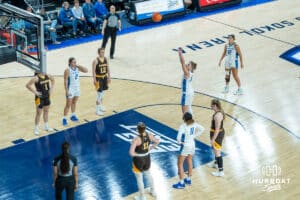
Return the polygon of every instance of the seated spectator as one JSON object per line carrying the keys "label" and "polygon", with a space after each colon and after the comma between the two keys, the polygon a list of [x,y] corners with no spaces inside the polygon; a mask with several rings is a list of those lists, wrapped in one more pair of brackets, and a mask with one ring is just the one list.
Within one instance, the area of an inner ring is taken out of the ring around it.
{"label": "seated spectator", "polygon": [[[17,32],[24,34],[22,35],[26,35],[25,32],[25,21],[22,19],[12,18],[10,26],[12,30],[16,31]],[[27,44],[25,44],[25,40],[24,38],[17,35],[14,35],[16,40],[17,41],[13,41],[14,45],[16,45],[16,48],[21,51],[25,49]]]}
{"label": "seated spectator", "polygon": [[95,3],[94,7],[96,14],[96,16],[103,20],[103,22],[106,16],[107,16],[108,12],[107,8],[104,2],[102,1],[104,0],[99,0]]}
{"label": "seated spectator", "polygon": [[59,15],[59,19],[61,24],[66,27],[72,27],[73,35],[75,37],[76,37],[77,27],[77,21],[73,15],[73,14],[70,8],[69,9],[69,4],[66,0],[63,4],[63,6],[60,11]]}
{"label": "seated spectator", "polygon": [[[31,34],[34,33],[36,34],[37,30],[37,27],[33,24],[32,23],[25,20],[25,32],[27,36],[28,40],[28,43],[31,44],[32,42],[32,38]],[[33,13],[33,11],[31,7],[29,5],[26,9],[27,12]]]}
{"label": "seated spectator", "polygon": [[88,22],[92,26],[92,30],[95,32],[99,32],[100,28],[100,24],[102,23],[102,20],[96,16],[96,13],[92,3],[91,4],[91,0],[85,0],[85,3],[83,5],[83,11],[84,15]]}
{"label": "seated spectator", "polygon": [[57,24],[57,20],[51,20],[48,15],[45,11],[45,10],[46,9],[42,8],[41,7],[40,14],[43,18],[44,22],[44,33],[49,33],[51,40],[53,44],[59,44],[61,43],[57,41],[57,37],[56,30],[55,28]]}
{"label": "seated spectator", "polygon": [[22,19],[13,18],[11,22],[11,25],[10,25],[12,29],[18,31],[22,33],[25,33],[25,21]]}
{"label": "seated spectator", "polygon": [[80,6],[79,5],[79,0],[75,0],[74,3],[74,7],[72,8],[72,12],[75,18],[76,19],[81,31],[80,30],[80,34],[84,36],[85,35],[84,32],[87,32],[87,23],[83,13],[82,7]]}

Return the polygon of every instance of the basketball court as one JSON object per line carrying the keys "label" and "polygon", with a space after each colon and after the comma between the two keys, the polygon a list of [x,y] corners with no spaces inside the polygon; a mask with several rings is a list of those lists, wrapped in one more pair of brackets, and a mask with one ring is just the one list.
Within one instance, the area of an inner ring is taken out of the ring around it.
{"label": "basketball court", "polygon": [[[104,104],[107,110],[104,116],[100,117],[95,114],[95,103],[96,95],[91,76],[92,64],[102,40],[47,51],[47,73],[55,76],[55,83],[49,117],[49,123],[56,131],[49,133],[41,131],[39,136],[33,135],[35,108],[33,94],[26,89],[25,85],[33,75],[32,70],[18,63],[11,63],[0,66],[0,149],[0,199],[53,199],[52,177],[51,164],[54,157],[60,153],[60,144],[67,139],[71,144],[71,152],[78,158],[79,178],[79,188],[76,194],[76,199],[92,200],[105,199],[133,199],[138,189],[131,168],[131,159],[128,153],[130,142],[136,133],[135,126],[137,122],[144,121],[148,129],[162,140],[158,148],[152,155],[152,172],[158,200],[201,199],[299,199],[300,172],[297,168],[300,163],[299,158],[300,130],[298,113],[300,109],[300,66],[291,60],[299,60],[299,51],[293,50],[299,46],[300,17],[299,12],[300,2],[279,0],[236,9],[227,9],[204,15],[196,14],[173,23],[157,24],[117,36],[115,59],[110,60],[112,82],[104,97]],[[183,47],[186,61],[193,60],[198,64],[194,77],[193,85],[196,92],[193,103],[193,110],[196,121],[206,128],[205,132],[197,139],[194,160],[193,185],[182,190],[174,190],[171,185],[178,181],[177,172],[177,157],[179,148],[176,142],[177,130],[182,122],[180,102],[181,92],[180,86],[182,73],[176,48]],[[88,68],[89,72],[87,76],[81,76],[81,95],[76,109],[80,123],[71,123],[65,128],[61,124],[65,101],[63,75],[69,57],[75,57],[78,63]],[[207,164],[213,160],[209,138],[210,123],[213,112],[210,108],[211,98],[219,98],[227,115],[225,126],[226,134],[223,147],[225,176],[221,178],[213,177]],[[218,64],[229,34],[234,34],[243,54],[245,68],[238,70],[245,95],[237,96],[233,94],[237,87],[235,81],[231,80],[229,94],[223,94],[224,80],[224,65],[220,68]],[[289,51],[291,55],[290,61],[280,57]],[[148,194],[146,199],[155,199]]]}

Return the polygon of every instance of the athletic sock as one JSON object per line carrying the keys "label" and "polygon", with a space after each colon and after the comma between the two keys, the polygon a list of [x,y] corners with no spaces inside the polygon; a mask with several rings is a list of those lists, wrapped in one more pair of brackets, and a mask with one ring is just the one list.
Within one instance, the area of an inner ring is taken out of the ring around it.
{"label": "athletic sock", "polygon": [[223,161],[222,156],[218,157],[217,158],[217,162],[219,171],[223,171]]}

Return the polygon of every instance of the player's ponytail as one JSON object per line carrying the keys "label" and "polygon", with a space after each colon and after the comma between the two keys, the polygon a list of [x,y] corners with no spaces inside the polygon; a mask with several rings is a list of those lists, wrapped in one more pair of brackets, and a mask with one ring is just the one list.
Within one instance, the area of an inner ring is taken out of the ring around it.
{"label": "player's ponytail", "polygon": [[142,122],[139,122],[137,126],[137,129],[140,136],[143,136],[143,132],[144,133],[146,129],[146,125]]}
{"label": "player's ponytail", "polygon": [[211,101],[211,105],[215,105],[222,114],[223,116],[223,120],[225,120],[225,113],[222,107],[221,103],[218,99],[214,99]]}
{"label": "player's ponytail", "polygon": [[68,142],[64,142],[62,145],[62,156],[60,165],[60,169],[63,175],[64,174],[65,174],[69,172],[70,171],[69,156],[69,146],[70,146]]}

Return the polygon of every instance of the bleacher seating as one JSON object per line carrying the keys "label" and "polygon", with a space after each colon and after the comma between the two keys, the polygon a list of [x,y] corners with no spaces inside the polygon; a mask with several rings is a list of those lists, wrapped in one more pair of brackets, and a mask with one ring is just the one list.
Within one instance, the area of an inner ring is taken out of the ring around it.
{"label": "bleacher seating", "polygon": [[[50,19],[57,19],[58,23],[55,28],[56,28],[57,39],[60,41],[72,38],[72,34],[70,32],[70,27],[65,27],[60,23],[58,18],[60,9],[64,1],[68,1],[72,7],[73,5],[74,0],[3,0],[10,3],[16,6],[21,8],[26,9],[28,6],[32,8],[33,12],[37,14],[41,8],[44,8]],[[111,4],[117,5],[116,6],[118,11],[119,10],[124,10],[126,4],[130,0],[103,0],[106,4],[108,8]],[[49,33],[45,33],[45,40],[46,44],[51,42],[50,38]],[[100,34],[98,33],[92,32],[92,31],[89,26],[87,27],[89,27],[87,35],[96,34]],[[32,43],[36,43],[36,37],[35,39],[33,34],[32,37]],[[80,0],[80,4],[82,7],[82,4],[86,1],[84,0]],[[94,3],[98,0],[92,0],[93,4]],[[101,25],[100,25],[100,31],[101,29]]]}

